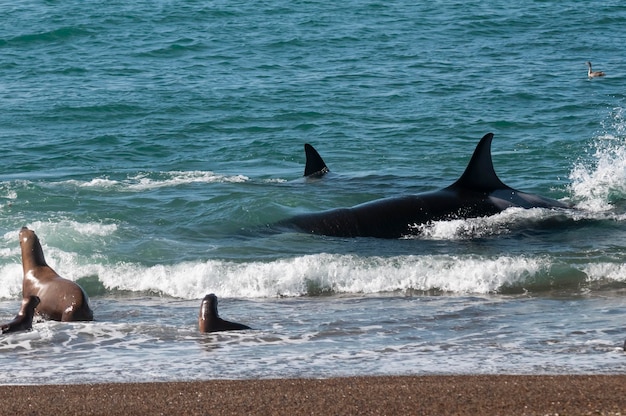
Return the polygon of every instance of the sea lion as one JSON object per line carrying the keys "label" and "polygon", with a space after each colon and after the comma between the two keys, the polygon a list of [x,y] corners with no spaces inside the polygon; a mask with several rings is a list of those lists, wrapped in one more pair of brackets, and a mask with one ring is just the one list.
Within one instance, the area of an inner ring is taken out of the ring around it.
{"label": "sea lion", "polygon": [[89,305],[88,297],[82,288],[74,282],[63,278],[47,265],[39,239],[33,230],[23,227],[19,233],[24,277],[23,278],[23,297],[39,296],[40,302],[35,311],[44,318],[59,321],[93,321],[93,313]]}
{"label": "sea lion", "polygon": [[200,332],[212,332],[236,330],[239,330],[252,329],[245,325],[224,320],[219,317],[217,308],[218,300],[216,294],[209,294],[204,297],[201,306],[198,321]]}
{"label": "sea lion", "polygon": [[17,315],[12,321],[0,326],[0,332],[2,334],[20,331],[24,331],[32,329],[32,324],[35,308],[39,305],[40,301],[39,297],[32,295],[27,298],[23,298],[20,310]]}

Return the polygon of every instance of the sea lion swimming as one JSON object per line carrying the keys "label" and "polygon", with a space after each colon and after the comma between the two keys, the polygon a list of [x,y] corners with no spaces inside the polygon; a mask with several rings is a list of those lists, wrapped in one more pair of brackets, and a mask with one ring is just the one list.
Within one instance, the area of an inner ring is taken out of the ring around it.
{"label": "sea lion swimming", "polygon": [[245,325],[224,320],[219,317],[217,307],[218,302],[216,294],[207,294],[202,301],[198,321],[200,332],[211,332],[226,331],[252,329]]}
{"label": "sea lion swimming", "polygon": [[20,310],[13,320],[0,326],[0,332],[2,334],[20,331],[26,331],[32,329],[32,323],[35,312],[35,308],[39,305],[40,301],[39,297],[32,295],[27,298],[23,298]]}
{"label": "sea lion swimming", "polygon": [[23,278],[23,297],[39,296],[40,302],[36,309],[36,313],[47,319],[58,321],[93,321],[93,313],[90,308],[87,295],[77,283],[61,277],[46,263],[40,242],[35,232],[24,226],[19,233],[24,277]]}

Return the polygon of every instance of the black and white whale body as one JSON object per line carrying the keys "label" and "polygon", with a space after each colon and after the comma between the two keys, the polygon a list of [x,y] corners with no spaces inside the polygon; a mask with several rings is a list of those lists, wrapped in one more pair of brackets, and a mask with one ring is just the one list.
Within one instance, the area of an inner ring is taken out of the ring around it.
{"label": "black and white whale body", "polygon": [[556,200],[518,191],[506,185],[497,177],[492,162],[491,151],[492,133],[488,133],[479,142],[465,171],[459,179],[451,185],[441,190],[414,195],[388,198],[365,203],[349,208],[334,209],[317,213],[299,215],[279,223],[278,225],[292,227],[303,232],[330,236],[347,237],[363,237],[398,238],[413,234],[415,226],[433,221],[490,216],[511,207],[532,208],[570,208],[570,206]]}

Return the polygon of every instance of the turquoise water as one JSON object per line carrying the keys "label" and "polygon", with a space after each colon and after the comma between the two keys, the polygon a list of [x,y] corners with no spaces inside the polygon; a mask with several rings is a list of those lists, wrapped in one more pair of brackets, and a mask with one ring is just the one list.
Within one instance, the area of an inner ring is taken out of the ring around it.
{"label": "turquoise water", "polygon": [[[626,274],[623,249],[626,245],[626,127],[623,52],[626,9],[618,2],[499,2],[276,2],[46,2],[3,4],[0,39],[0,322],[12,319],[20,305],[22,273],[17,232],[24,224],[38,232],[49,264],[63,276],[81,283],[90,295],[97,322],[85,324],[36,323],[32,332],[0,338],[0,362],[7,370],[0,378],[1,383],[41,383],[13,364],[28,359],[47,382],[152,380],[389,374],[527,372],[532,373],[623,372],[626,368],[623,351]],[[511,209],[492,217],[431,223],[403,240],[348,239],[273,232],[267,225],[296,214],[349,206],[384,197],[435,190],[453,183],[463,171],[479,138],[493,131],[493,160],[500,179],[515,188],[572,203],[579,210],[567,213]],[[196,333],[196,317],[202,296],[217,293],[223,317],[251,325],[255,331],[207,336]],[[303,180],[305,142],[315,145],[332,172],[317,182]],[[608,74],[602,79],[587,79],[585,61]]]}

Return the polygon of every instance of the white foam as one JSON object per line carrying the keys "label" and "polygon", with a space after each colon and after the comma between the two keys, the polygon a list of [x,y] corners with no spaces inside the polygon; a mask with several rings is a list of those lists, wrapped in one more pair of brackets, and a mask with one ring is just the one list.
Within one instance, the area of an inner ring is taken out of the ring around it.
{"label": "white foam", "polygon": [[[110,263],[101,254],[86,258],[76,253],[44,245],[48,263],[64,277],[75,281],[83,277],[97,276],[106,289],[157,293],[183,299],[197,299],[212,291],[226,297],[253,298],[295,297],[328,293],[361,294],[434,290],[460,294],[480,294],[499,293],[503,288],[520,287],[544,279],[559,262],[549,256],[500,255],[496,256],[443,254],[439,255],[408,255],[385,257],[376,256],[368,257],[322,253],[268,261],[238,262],[214,259],[148,266],[140,264],[124,262]],[[0,298],[13,299],[21,292],[22,273],[18,248],[0,253],[6,257],[15,257],[15,263],[0,266]],[[606,279],[622,282],[626,281],[626,266],[615,263],[595,263],[580,266],[580,271],[586,275],[588,281]]]}
{"label": "white foam", "polygon": [[42,339],[42,333],[39,331],[23,331],[21,332],[17,332],[4,335],[0,338],[0,351],[6,351],[25,350],[29,351],[35,349],[33,343]]}
{"label": "white foam", "polygon": [[414,228],[417,237],[439,240],[450,240],[472,238],[479,238],[506,234],[520,225],[529,222],[536,222],[562,213],[547,209],[537,208],[528,209],[513,207],[491,216],[463,219],[430,222],[425,224],[415,225]]}
{"label": "white foam", "polygon": [[242,175],[225,176],[209,171],[174,171],[161,174],[159,178],[153,178],[146,174],[139,174],[130,178],[127,183],[128,188],[132,190],[145,190],[163,187],[167,187],[193,183],[237,183],[246,182],[249,178]]}
{"label": "white foam", "polygon": [[606,279],[617,282],[626,282],[626,265],[622,263],[607,263],[604,262],[600,263],[592,263],[584,265],[583,270],[591,281],[596,281]]}
{"label": "white foam", "polygon": [[1,196],[6,199],[13,200],[17,199],[17,192],[14,190],[11,189],[7,190],[5,195]]}
{"label": "white foam", "polygon": [[0,208],[9,207],[13,204],[13,201],[17,199],[17,193],[15,189],[11,189],[6,183],[0,183],[0,199],[6,200],[6,204],[0,204]]}
{"label": "white foam", "polygon": [[495,293],[504,285],[515,285],[547,269],[551,263],[546,259],[531,259],[521,256],[503,256],[487,259],[475,256],[431,255],[420,256],[374,257],[365,258],[350,255],[317,254],[273,261],[240,263],[218,260],[213,260],[147,267],[127,263],[110,266],[99,265],[81,266],[72,271],[73,276],[97,274],[105,286],[112,289],[161,292],[170,296],[188,299],[198,298],[209,292],[219,292],[220,296],[257,298],[261,297],[300,296],[327,292],[342,293],[374,293],[413,290],[440,290],[458,293]]}
{"label": "white foam", "polygon": [[114,187],[119,184],[119,181],[109,179],[108,176],[104,178],[95,178],[91,180],[86,182],[76,181],[75,180],[67,181],[67,183],[74,184],[75,186],[89,188],[110,188]]}
{"label": "white foam", "polygon": [[[99,222],[82,223],[77,221],[64,219],[60,219],[54,222],[50,221],[36,221],[26,224],[26,227],[36,232],[40,239],[45,240],[46,236],[52,235],[57,236],[61,236],[79,234],[85,236],[109,236],[116,232],[118,228],[118,224],[106,224]],[[16,229],[5,233],[3,237],[8,243],[13,242],[18,243],[19,230]]]}
{"label": "white foam", "polygon": [[0,267],[0,299],[17,299],[21,297],[22,288],[23,272],[21,264],[16,263],[14,264],[7,264]]}
{"label": "white foam", "polygon": [[60,184],[73,186],[83,188],[105,189],[112,188],[118,188],[125,189],[129,191],[142,191],[166,187],[171,187],[195,183],[239,183],[248,181],[249,177],[242,175],[225,175],[217,174],[211,171],[171,171],[167,172],[146,172],[140,173],[130,176],[123,180],[114,180],[107,177],[94,178],[87,181],[71,180],[60,182]]}

